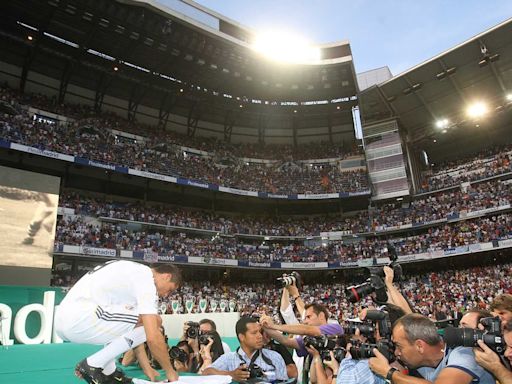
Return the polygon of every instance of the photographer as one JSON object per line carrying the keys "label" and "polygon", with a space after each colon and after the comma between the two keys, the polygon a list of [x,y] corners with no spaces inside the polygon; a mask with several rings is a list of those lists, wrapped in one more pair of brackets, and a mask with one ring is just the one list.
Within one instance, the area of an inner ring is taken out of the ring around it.
{"label": "photographer", "polygon": [[290,280],[286,280],[287,275],[283,275],[282,280],[284,285],[281,298],[280,308],[280,312],[286,324],[298,324],[299,322],[294,311],[292,301],[295,305],[298,312],[301,318],[304,316],[305,310],[305,306],[304,302],[300,296],[299,287],[301,284],[301,279],[299,273],[293,272],[288,278]]}
{"label": "photographer", "polygon": [[287,374],[289,378],[298,378],[298,372],[297,367],[290,353],[286,347],[276,342],[270,338],[266,332],[262,330],[264,348],[272,350],[280,354],[284,361],[286,365]]}
{"label": "photographer", "polygon": [[432,382],[438,384],[446,384],[450,383],[465,384],[476,382],[483,384],[496,384],[491,375],[476,363],[472,349],[467,347],[448,348],[439,335],[435,324],[427,318],[418,314],[408,314],[398,320],[394,325],[392,336],[395,346],[395,355],[410,369],[415,369],[421,378],[409,376],[391,367],[388,360],[378,350],[374,349],[375,356],[369,360],[370,369],[376,374],[394,384],[416,384]]}
{"label": "photographer", "polygon": [[[303,336],[339,335],[343,334],[343,328],[338,324],[328,324],[329,315],[327,310],[322,304],[309,304],[305,306],[305,316],[303,324],[276,325],[269,316],[262,316],[260,321],[264,329],[272,339],[288,348],[293,348],[299,357],[304,357],[308,356],[308,352],[305,347]],[[308,378],[310,368],[309,364],[305,363],[301,373],[302,381]],[[286,337],[281,332],[297,335],[293,338]]]}
{"label": "photographer", "polygon": [[[268,333],[270,337],[289,348],[297,349],[297,356],[306,357],[308,353],[304,346],[303,335],[308,336],[335,335],[339,335],[343,334],[343,328],[338,324],[328,324],[329,315],[327,309],[321,304],[314,303],[306,305],[305,310],[305,318],[302,324],[279,325],[274,323],[272,319],[268,316],[262,316],[260,321],[264,329]],[[290,334],[299,335],[292,339],[284,336],[281,332]]]}
{"label": "photographer", "polygon": [[234,352],[224,354],[203,371],[202,375],[228,375],[232,377],[234,381],[244,382],[250,379],[262,378],[271,381],[288,379],[285,362],[279,353],[267,349],[263,349],[263,337],[261,331],[261,326],[256,318],[250,317],[241,317],[236,324],[236,331],[237,337],[240,343],[240,347]]}
{"label": "photographer", "polygon": [[[512,373],[502,362],[499,355],[486,345],[482,340],[477,340],[479,347],[473,349],[475,356],[476,362],[485,369],[493,374],[496,379],[502,384],[512,384]],[[506,346],[504,356],[508,361],[509,367],[512,362],[512,323],[508,322],[503,329],[503,335]]]}
{"label": "photographer", "polygon": [[459,324],[459,328],[477,329],[481,319],[485,318],[492,317],[492,314],[488,311],[474,308],[467,311],[464,314],[461,318]]}
{"label": "photographer", "polygon": [[[217,331],[216,325],[214,321],[209,319],[203,319],[199,321],[199,328],[200,334],[210,334],[214,332],[216,333]],[[227,343],[221,341],[222,351],[223,352],[219,354],[222,354],[231,352],[231,350]],[[214,350],[216,349],[215,347]]]}
{"label": "photographer", "polygon": [[[329,384],[333,383],[344,384],[369,384],[384,383],[383,379],[372,372],[369,367],[369,360],[364,355],[369,349],[364,347],[368,341],[366,337],[362,335],[360,330],[366,325],[366,332],[362,332],[376,342],[380,342],[383,345],[389,345],[390,331],[391,326],[400,318],[405,314],[402,308],[389,304],[382,310],[364,310],[360,313],[359,318],[364,321],[370,312],[372,318],[374,313],[379,312],[385,315],[382,320],[375,322],[375,326],[368,327],[368,322],[355,325],[351,325],[350,329],[356,328],[346,346],[346,353],[340,364],[335,358],[334,352],[330,351],[330,360],[321,361],[321,355],[317,350],[312,348],[313,361],[318,384]],[[335,374],[330,378],[323,368],[323,364],[334,371]],[[374,328],[373,334],[368,334],[368,328]],[[398,364],[394,363],[395,368],[399,368]],[[344,336],[348,337],[349,329]],[[378,332],[382,328],[383,335]],[[382,326],[383,321],[388,323]],[[389,349],[389,354],[393,351]]]}
{"label": "photographer", "polygon": [[[297,317],[296,312],[298,313],[298,317],[302,320],[305,314],[305,304],[303,300],[300,296],[299,288],[302,286],[302,280],[300,275],[296,272],[292,272],[292,275],[283,275],[280,280],[284,286],[283,287],[280,305],[280,313],[285,324],[299,324],[300,322]],[[293,360],[295,364],[295,368],[299,375],[293,377],[297,377],[300,383],[302,380],[302,374],[304,361],[303,357],[298,356],[296,350],[293,350]],[[294,304],[296,310],[294,310]]]}
{"label": "photographer", "polygon": [[501,294],[496,297],[493,301],[490,306],[490,310],[494,316],[499,316],[503,326],[505,326],[508,322],[512,322],[512,294]]}

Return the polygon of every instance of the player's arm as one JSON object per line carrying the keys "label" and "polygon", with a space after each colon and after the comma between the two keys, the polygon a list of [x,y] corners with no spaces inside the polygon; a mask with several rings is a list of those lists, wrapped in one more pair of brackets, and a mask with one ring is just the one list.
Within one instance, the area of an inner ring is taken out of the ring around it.
{"label": "player's arm", "polygon": [[298,349],[300,348],[296,339],[285,336],[280,332],[275,330],[269,329],[265,329],[265,331],[269,336],[271,338],[287,348]]}
{"label": "player's arm", "polygon": [[168,379],[172,381],[177,381],[178,376],[171,364],[167,346],[165,340],[164,336],[160,330],[160,319],[159,315],[153,314],[146,314],[144,315],[140,315],[145,331],[147,340],[147,344],[153,356],[159,363],[162,368],[166,373]]}
{"label": "player's arm", "polygon": [[307,325],[303,324],[284,324],[286,325],[273,324],[271,329],[272,329],[290,334],[300,335],[313,336],[321,336],[322,332],[318,326]]}

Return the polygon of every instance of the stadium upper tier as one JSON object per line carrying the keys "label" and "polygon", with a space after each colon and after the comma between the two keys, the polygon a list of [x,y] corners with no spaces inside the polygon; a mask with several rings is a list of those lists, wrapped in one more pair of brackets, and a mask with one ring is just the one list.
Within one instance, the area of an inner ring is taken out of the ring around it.
{"label": "stadium upper tier", "polygon": [[[236,157],[229,152],[229,147],[210,147],[211,152],[198,151],[192,148],[185,149],[180,145],[178,136],[140,128],[132,123],[131,128],[148,133],[148,137],[136,136],[113,132],[113,128],[124,129],[126,122],[115,117],[95,118],[86,118],[62,125],[31,118],[25,109],[21,108],[11,115],[7,114],[1,117],[1,136],[4,140],[58,153],[76,156],[101,163],[126,167],[146,172],[185,178],[206,183],[250,191],[259,191],[285,195],[301,193],[310,194],[321,194],[343,192],[363,192],[369,189],[365,166],[356,161],[356,165],[343,168],[340,157],[308,162],[294,160],[292,151],[286,152],[290,147],[283,147],[281,160],[263,161]],[[305,146],[301,157],[308,157],[307,154],[319,154],[314,146],[310,148]],[[329,146],[335,154],[336,146]],[[9,96],[13,93],[5,90]]]}
{"label": "stadium upper tier", "polygon": [[407,204],[397,202],[382,204],[370,210],[362,211],[352,216],[282,217],[264,217],[241,215],[229,215],[190,209],[176,206],[137,202],[125,202],[102,196],[93,197],[70,191],[63,192],[60,198],[60,206],[72,209],[74,213],[81,215],[133,221],[201,230],[230,235],[272,236],[285,237],[304,237],[319,236],[323,232],[335,232],[340,231],[350,234],[362,234],[406,230],[431,224],[480,215],[486,212],[495,212],[504,211],[510,208],[512,193],[509,183],[496,180],[471,185],[464,192],[459,190],[442,192],[414,200]]}
{"label": "stadium upper tier", "polygon": [[437,166],[431,170],[424,173],[424,177],[420,192],[425,192],[458,186],[462,183],[472,182],[502,174],[511,173],[512,144],[497,146],[483,150],[470,156],[454,161],[444,163]]}
{"label": "stadium upper tier", "polygon": [[[187,129],[213,131],[220,135],[257,141],[264,138],[282,143],[308,142],[313,135],[326,141],[330,138],[354,137],[352,109],[357,105],[357,85],[350,44],[346,41],[316,46],[317,57],[294,63],[281,63],[270,59],[255,49],[258,39],[254,32],[193,2],[175,0],[168,8],[154,1],[109,0],[23,1],[15,0],[3,3],[0,50],[9,54],[3,55],[0,66],[19,83],[22,90],[43,86],[49,92],[53,92],[51,82],[62,79],[57,98],[60,103],[67,98],[90,100],[92,91],[96,109],[107,109],[113,105],[126,105],[125,111],[130,118],[150,119],[170,126],[176,116],[186,120]],[[45,77],[44,81],[34,80],[40,76]]]}

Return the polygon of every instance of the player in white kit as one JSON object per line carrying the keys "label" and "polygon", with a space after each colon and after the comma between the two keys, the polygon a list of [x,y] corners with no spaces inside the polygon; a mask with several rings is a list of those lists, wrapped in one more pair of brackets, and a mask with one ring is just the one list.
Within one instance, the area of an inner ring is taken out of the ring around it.
{"label": "player in white kit", "polygon": [[77,375],[92,384],[129,383],[133,382],[123,372],[116,368],[115,361],[117,356],[147,341],[147,343],[153,355],[165,371],[168,381],[176,381],[178,376],[171,364],[165,339],[160,330],[161,320],[157,310],[158,296],[165,297],[181,285],[181,271],[173,264],[156,264],[151,267],[135,262],[121,260],[108,262],[96,268],[81,278],[70,290],[57,309],[55,317],[55,326],[57,334],[64,340],[76,343],[97,344],[107,344],[103,349],[78,363],[75,371]]}

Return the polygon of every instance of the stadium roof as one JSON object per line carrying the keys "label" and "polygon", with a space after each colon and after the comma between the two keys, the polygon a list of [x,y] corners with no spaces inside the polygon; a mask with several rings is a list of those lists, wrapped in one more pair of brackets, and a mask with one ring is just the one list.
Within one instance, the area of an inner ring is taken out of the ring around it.
{"label": "stadium roof", "polygon": [[[131,106],[146,105],[159,107],[166,94],[173,105],[173,112],[185,116],[197,115],[202,120],[224,124],[235,121],[236,125],[254,127],[260,125],[261,114],[273,120],[268,125],[296,128],[309,128],[353,124],[351,108],[357,104],[357,87],[350,46],[346,41],[320,46],[321,60],[304,64],[279,64],[264,57],[249,47],[255,36],[253,32],[222,16],[191,1],[175,1],[176,9],[170,9],[152,0],[45,0],[13,0],[0,4],[3,17],[1,31],[3,36],[1,48],[5,60],[28,70],[35,70],[43,74],[60,80],[65,86],[60,93],[65,95],[67,84],[99,89],[108,87],[108,94],[128,100]],[[293,119],[299,122],[286,124],[281,121]]]}
{"label": "stadium roof", "polygon": [[[429,149],[429,153],[439,157],[455,147],[460,150],[461,141],[479,137],[490,133],[489,129],[510,124],[511,99],[506,97],[512,92],[512,18],[466,41],[461,44],[382,83],[362,91],[360,95],[361,116],[363,127],[377,122],[396,118],[406,140],[416,148]],[[488,107],[490,112],[479,120],[472,119],[467,116],[467,108],[476,102],[484,102]]]}

